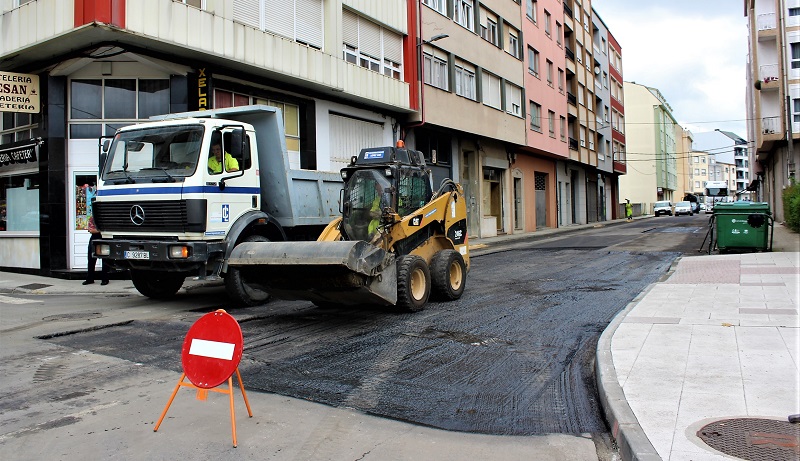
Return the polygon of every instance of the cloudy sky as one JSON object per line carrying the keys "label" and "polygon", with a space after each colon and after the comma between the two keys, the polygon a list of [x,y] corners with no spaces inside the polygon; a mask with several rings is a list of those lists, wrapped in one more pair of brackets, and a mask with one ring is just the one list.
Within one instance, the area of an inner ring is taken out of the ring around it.
{"label": "cloudy sky", "polygon": [[659,89],[673,110],[673,114],[681,125],[695,133],[720,129],[734,132],[743,138],[747,136],[745,121],[745,71],[747,52],[747,21],[742,0],[674,0],[664,1],[630,0],[593,0],[592,5],[622,47],[623,79]]}

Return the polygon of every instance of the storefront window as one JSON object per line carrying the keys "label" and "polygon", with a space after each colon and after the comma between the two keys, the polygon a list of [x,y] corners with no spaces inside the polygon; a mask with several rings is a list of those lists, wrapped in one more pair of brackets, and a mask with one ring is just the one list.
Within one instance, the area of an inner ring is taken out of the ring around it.
{"label": "storefront window", "polygon": [[33,174],[0,177],[0,231],[39,231],[39,187],[37,175]]}
{"label": "storefront window", "polygon": [[71,119],[97,119],[102,118],[102,80],[73,80],[71,83]]}
{"label": "storefront window", "polygon": [[136,80],[132,79],[106,79],[104,83],[104,101],[105,111],[104,118],[109,119],[132,119],[136,118]]}
{"label": "storefront window", "polygon": [[139,79],[139,86],[138,99],[139,119],[149,118],[151,116],[169,113],[169,81],[165,79]]}
{"label": "storefront window", "polygon": [[0,121],[0,144],[8,144],[13,142],[26,140],[32,138],[32,129],[36,127],[38,115],[32,117],[32,114],[25,113],[3,112]]}

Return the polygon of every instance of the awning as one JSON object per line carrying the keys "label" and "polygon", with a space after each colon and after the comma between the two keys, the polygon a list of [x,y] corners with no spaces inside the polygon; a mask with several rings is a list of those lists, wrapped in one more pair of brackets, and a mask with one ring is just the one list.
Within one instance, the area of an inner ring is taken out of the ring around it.
{"label": "awning", "polygon": [[760,183],[760,179],[754,179],[747,187],[744,191],[757,192]]}

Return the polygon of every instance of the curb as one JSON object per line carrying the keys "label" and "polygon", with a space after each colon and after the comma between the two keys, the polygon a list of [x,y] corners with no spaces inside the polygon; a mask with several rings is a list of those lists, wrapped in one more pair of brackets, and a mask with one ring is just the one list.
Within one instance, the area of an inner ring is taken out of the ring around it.
{"label": "curb", "polygon": [[611,343],[613,335],[626,316],[645,296],[657,284],[650,285],[628,304],[625,309],[618,313],[608,325],[599,339],[596,350],[596,382],[601,405],[612,435],[616,441],[621,458],[625,461],[663,461],[655,449],[642,428],[627,401],[623,390],[618,380],[613,361],[611,349]]}

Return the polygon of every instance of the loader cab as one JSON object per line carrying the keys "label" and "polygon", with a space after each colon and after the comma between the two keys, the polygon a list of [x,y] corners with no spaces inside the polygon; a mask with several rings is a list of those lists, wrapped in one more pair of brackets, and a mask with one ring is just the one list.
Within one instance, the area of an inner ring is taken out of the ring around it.
{"label": "loader cab", "polygon": [[362,149],[358,156],[353,158],[350,165],[342,170],[342,177],[345,181],[342,213],[343,223],[343,232],[347,240],[358,240],[371,241],[378,229],[383,224],[382,217],[387,213],[396,213],[402,218],[424,206],[432,198],[432,189],[430,175],[426,169],[424,159],[421,152],[393,147]]}

